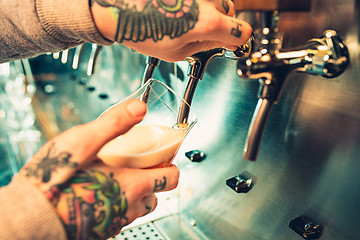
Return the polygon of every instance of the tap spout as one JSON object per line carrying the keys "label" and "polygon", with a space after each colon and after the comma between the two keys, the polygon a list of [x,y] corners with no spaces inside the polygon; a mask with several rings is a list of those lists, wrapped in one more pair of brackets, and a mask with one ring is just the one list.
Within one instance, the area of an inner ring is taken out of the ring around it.
{"label": "tap spout", "polygon": [[90,76],[94,74],[95,70],[96,61],[100,51],[102,48],[102,46],[96,44],[92,44],[92,47],[88,63],[87,70],[87,75]]}
{"label": "tap spout", "polygon": [[75,52],[73,57],[72,68],[76,70],[76,68],[77,70],[80,64],[81,58],[81,57],[85,48],[86,44],[81,44],[83,45],[78,46],[75,48]]}
{"label": "tap spout", "polygon": [[218,48],[210,50],[197,53],[185,59],[189,62],[188,81],[185,91],[184,96],[185,103],[181,105],[178,115],[178,124],[187,124],[190,111],[190,108],[195,91],[197,85],[199,80],[201,80],[203,76],[209,61],[213,58],[217,56],[223,56],[224,52],[224,48]]}
{"label": "tap spout", "polygon": [[142,84],[145,84],[151,77],[152,79],[155,70],[159,65],[160,64],[160,60],[157,58],[148,56],[146,62],[146,66],[142,82]]}
{"label": "tap spout", "polygon": [[224,56],[225,49],[221,48],[217,48],[197,53],[185,59],[189,62],[188,81],[183,98],[186,102],[181,105],[178,115],[178,124],[187,124],[190,111],[190,108],[195,91],[196,87],[198,83],[202,78],[208,64],[211,59],[217,56]]}
{"label": "tap spout", "polygon": [[177,123],[178,122],[180,124],[185,124],[185,126],[188,122],[188,118],[190,113],[190,108],[195,91],[196,87],[198,83],[199,79],[193,77],[189,77],[188,83],[186,87],[183,99],[184,99],[185,103],[182,104],[179,110]]}
{"label": "tap spout", "polygon": [[[148,80],[152,78],[155,70],[159,65],[160,64],[160,60],[156,58],[148,56],[147,58],[145,71],[143,77],[142,81],[142,85],[144,85]],[[148,87],[141,97],[141,100],[145,102],[148,102],[149,93],[150,91],[149,87]]]}
{"label": "tap spout", "polygon": [[265,128],[273,106],[274,102],[267,99],[262,99],[260,98],[255,109],[251,122],[246,140],[244,149],[243,158],[247,160],[254,161],[256,160],[260,147],[261,142]]}

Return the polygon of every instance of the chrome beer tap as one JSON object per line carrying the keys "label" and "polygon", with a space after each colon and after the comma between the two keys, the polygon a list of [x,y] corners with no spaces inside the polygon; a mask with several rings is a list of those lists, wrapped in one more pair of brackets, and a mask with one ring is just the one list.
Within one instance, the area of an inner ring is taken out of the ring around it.
{"label": "chrome beer tap", "polygon": [[75,48],[75,52],[74,54],[72,63],[72,67],[74,70],[78,69],[79,65],[80,65],[81,57],[86,46],[86,44],[81,44],[83,45],[80,45]]}
{"label": "chrome beer tap", "polygon": [[[153,57],[148,56],[146,62],[146,66],[143,77],[141,85],[143,86],[148,80],[152,78],[155,70],[159,65],[160,63],[160,59]],[[150,90],[149,87],[148,88],[144,93],[141,98],[142,101],[147,102],[148,100],[148,95]]]}
{"label": "chrome beer tap", "polygon": [[[338,76],[344,72],[349,63],[349,56],[348,49],[335,31],[331,30],[326,30],[322,37],[309,40],[305,46],[294,49],[286,50],[282,50],[277,47],[261,48],[250,56],[246,58],[239,59],[237,65],[238,75],[245,79],[259,79],[260,85],[258,96],[259,99],[252,118],[246,141],[243,155],[244,159],[253,161],[256,160],[264,130],[274,104],[278,103],[285,86],[286,80],[290,73],[295,71],[315,75],[319,75],[328,78],[333,78]],[[276,42],[274,39],[263,39],[260,41],[268,41]]]}
{"label": "chrome beer tap", "polygon": [[236,60],[240,58],[249,56],[253,48],[254,43],[256,35],[252,34],[248,41],[243,45],[238,47],[236,51],[232,51],[222,48],[217,48],[197,53],[191,56],[186,59],[189,63],[188,76],[188,80],[183,99],[184,99],[187,104],[183,104],[180,109],[178,115],[178,124],[187,124],[189,115],[190,108],[195,91],[197,85],[200,79],[201,80],[203,76],[209,61],[215,57],[225,57],[231,59]]}
{"label": "chrome beer tap", "polygon": [[96,61],[100,51],[102,48],[102,46],[96,44],[92,44],[92,46],[88,63],[87,70],[87,74],[88,76],[92,76],[94,74]]}
{"label": "chrome beer tap", "polygon": [[[99,54],[102,48],[102,46],[95,44],[91,44],[91,48],[89,58],[87,63],[87,67],[86,72],[87,76],[91,76],[94,74],[96,62]],[[81,61],[84,54],[85,49],[88,47],[88,44],[83,44],[76,47],[75,50],[72,62],[72,68],[75,70],[79,68],[80,64]]]}
{"label": "chrome beer tap", "polygon": [[142,85],[146,83],[153,75],[155,70],[159,65],[160,64],[160,60],[157,58],[148,56],[146,62],[146,66],[145,71],[143,76]]}
{"label": "chrome beer tap", "polygon": [[[187,124],[190,111],[190,108],[195,91],[198,81],[202,79],[207,66],[210,60],[215,57],[224,57],[235,60],[240,59],[238,58],[249,56],[253,48],[254,43],[256,35],[252,34],[248,41],[243,45],[239,46],[235,51],[231,51],[223,48],[217,48],[197,53],[185,59],[189,62],[188,80],[183,99],[184,99],[186,103],[182,104],[178,114],[178,124]],[[142,84],[146,83],[153,75],[154,71],[159,64],[160,60],[156,58],[152,57],[147,57],[147,63],[145,71],[143,77]],[[147,97],[145,93],[142,100],[146,102]]]}

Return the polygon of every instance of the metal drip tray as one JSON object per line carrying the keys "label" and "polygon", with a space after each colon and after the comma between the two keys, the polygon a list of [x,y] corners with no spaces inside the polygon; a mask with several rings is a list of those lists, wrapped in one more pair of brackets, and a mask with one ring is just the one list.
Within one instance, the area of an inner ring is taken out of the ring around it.
{"label": "metal drip tray", "polygon": [[170,239],[168,238],[162,234],[152,222],[147,223],[124,231],[112,239],[123,240],[166,240]]}

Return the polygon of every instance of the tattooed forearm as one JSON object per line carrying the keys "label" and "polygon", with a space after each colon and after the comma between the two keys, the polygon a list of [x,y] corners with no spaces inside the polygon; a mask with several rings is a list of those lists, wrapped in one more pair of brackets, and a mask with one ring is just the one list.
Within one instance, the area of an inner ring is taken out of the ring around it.
{"label": "tattooed forearm", "polygon": [[186,33],[193,28],[198,20],[199,11],[196,0],[174,0],[177,2],[173,5],[166,4],[164,0],[149,0],[141,10],[129,0],[92,0],[91,4],[97,3],[103,7],[112,8],[116,13],[116,17],[118,22],[115,37],[116,42],[130,41],[134,42],[143,41],[147,39],[151,39],[155,41],[161,40],[164,36],[168,36],[172,39],[180,36]]}
{"label": "tattooed forearm", "polygon": [[165,189],[167,181],[166,182],[166,177],[163,177],[163,180],[160,180],[156,179],[155,182],[154,192],[160,191]]}
{"label": "tattooed forearm", "polygon": [[124,225],[128,224],[128,219],[126,215],[128,204],[125,193],[121,191],[119,184],[114,178],[112,174],[108,175],[98,171],[93,170],[89,172],[78,172],[77,176],[73,178],[65,184],[54,186],[47,195],[59,212],[67,233],[69,239],[103,239],[116,235]]}
{"label": "tattooed forearm", "polygon": [[49,148],[46,154],[42,157],[40,152],[35,156],[36,160],[34,160],[34,163],[30,164],[24,168],[27,177],[34,177],[40,179],[45,183],[49,182],[51,178],[52,173],[56,171],[57,169],[65,167],[72,168],[77,168],[78,164],[70,161],[72,156],[69,152],[59,152],[57,151],[54,143],[52,143]]}

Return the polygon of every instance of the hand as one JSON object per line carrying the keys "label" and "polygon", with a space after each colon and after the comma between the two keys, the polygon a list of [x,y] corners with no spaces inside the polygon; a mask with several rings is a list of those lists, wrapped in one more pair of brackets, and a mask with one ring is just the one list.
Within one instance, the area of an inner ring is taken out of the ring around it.
{"label": "hand", "polygon": [[143,54],[161,59],[170,62],[182,60],[198,52],[212,49],[222,47],[235,51],[237,47],[247,42],[251,35],[252,31],[251,27],[246,23],[233,18],[235,11],[233,2],[229,0],[148,0],[141,1],[120,0],[91,0],[91,7],[95,23],[104,37],[118,42]]}
{"label": "hand", "polygon": [[68,130],[46,143],[18,173],[39,188],[54,206],[65,227],[69,239],[106,239],[118,233],[124,225],[129,224],[138,217],[142,216],[154,210],[157,204],[157,199],[154,193],[174,189],[178,184],[179,170],[174,165],[168,168],[148,169],[134,169],[109,167],[99,160],[96,155],[103,145],[112,139],[126,132],[134,125],[141,121],[146,111],[146,105],[138,100],[130,100],[116,106],[108,111],[100,118],[92,122],[74,127]]}

